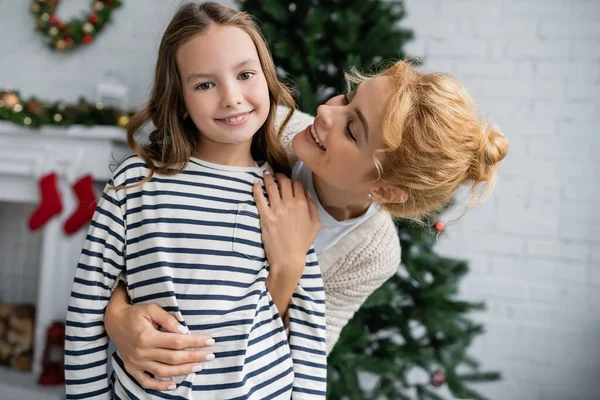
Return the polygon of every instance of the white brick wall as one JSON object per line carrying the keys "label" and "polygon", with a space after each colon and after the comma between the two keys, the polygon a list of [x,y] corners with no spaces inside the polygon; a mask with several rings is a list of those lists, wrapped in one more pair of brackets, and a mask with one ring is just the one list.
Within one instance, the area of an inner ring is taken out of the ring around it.
{"label": "white brick wall", "polygon": [[[406,0],[408,16],[403,25],[414,29],[417,39],[406,48],[411,56],[425,57],[424,69],[445,71],[456,75],[472,93],[486,116],[500,125],[510,141],[510,148],[494,196],[488,203],[473,210],[462,220],[449,227],[438,246],[440,252],[470,261],[472,272],[461,287],[464,298],[487,301],[488,311],[474,316],[485,324],[487,332],[473,349],[473,355],[482,360],[485,368],[502,370],[506,378],[500,383],[478,385],[478,389],[494,400],[533,400],[598,399],[597,380],[600,376],[600,242],[600,203],[596,200],[600,192],[600,154],[596,140],[600,127],[600,0]],[[447,220],[457,215],[457,211],[448,213]]]}
{"label": "white brick wall", "polygon": [[[473,345],[473,354],[484,361],[485,368],[498,368],[506,374],[504,382],[481,386],[481,390],[495,400],[597,400],[596,382],[600,375],[600,207],[596,199],[600,193],[600,148],[594,141],[599,129],[600,57],[600,0],[407,0],[408,19],[402,24],[414,29],[418,39],[407,48],[410,55],[426,57],[426,68],[453,73],[461,79],[489,118],[501,126],[512,143],[495,195],[488,204],[472,210],[464,219],[449,227],[439,244],[440,252],[470,260],[472,272],[462,286],[464,298],[487,301],[490,310],[475,316],[486,324],[488,333]],[[124,7],[114,13],[114,20],[93,45],[65,55],[49,52],[33,29],[27,1],[0,0],[0,88],[10,86],[19,89],[24,96],[36,95],[40,99],[76,101],[79,96],[93,99],[95,86],[109,72],[116,74],[130,87],[129,105],[136,108],[145,101],[152,79],[158,41],[177,0],[126,0]],[[67,18],[89,9],[89,0],[62,1],[58,15]],[[1,241],[11,237],[4,226],[0,228]],[[2,215],[12,214],[14,210],[7,207]]]}

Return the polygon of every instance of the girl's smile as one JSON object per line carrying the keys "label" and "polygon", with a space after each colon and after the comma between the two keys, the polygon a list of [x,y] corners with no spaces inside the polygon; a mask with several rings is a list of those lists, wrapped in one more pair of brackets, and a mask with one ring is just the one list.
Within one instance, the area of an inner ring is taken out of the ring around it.
{"label": "girl's smile", "polygon": [[254,110],[251,111],[243,113],[238,113],[228,117],[221,119],[215,119],[218,121],[226,125],[234,127],[238,127],[242,125],[252,117],[252,114]]}

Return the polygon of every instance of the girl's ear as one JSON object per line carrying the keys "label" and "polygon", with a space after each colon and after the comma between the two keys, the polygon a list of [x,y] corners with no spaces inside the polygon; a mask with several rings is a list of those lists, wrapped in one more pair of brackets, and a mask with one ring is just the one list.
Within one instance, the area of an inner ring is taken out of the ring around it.
{"label": "girl's ear", "polygon": [[378,186],[373,190],[371,191],[372,199],[378,203],[382,204],[391,203],[405,203],[408,199],[408,191],[399,187],[383,183]]}
{"label": "girl's ear", "polygon": [[187,119],[189,115],[187,111],[184,111],[183,115],[183,119]]}

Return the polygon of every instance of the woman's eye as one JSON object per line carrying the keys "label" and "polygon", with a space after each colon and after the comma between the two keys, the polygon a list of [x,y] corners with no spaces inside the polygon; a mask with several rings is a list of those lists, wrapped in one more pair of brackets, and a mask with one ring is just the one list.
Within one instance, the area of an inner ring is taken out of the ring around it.
{"label": "woman's eye", "polygon": [[352,99],[349,97],[353,97],[354,91],[352,91],[343,94],[344,104],[346,105],[350,104],[350,103]]}
{"label": "woman's eye", "polygon": [[349,121],[346,127],[346,133],[347,137],[356,143],[357,143],[357,139],[356,138],[352,132],[350,128],[350,123]]}
{"label": "woman's eye", "polygon": [[205,82],[196,86],[196,89],[199,90],[204,91],[209,89],[215,86],[214,85],[214,84],[210,82]]}
{"label": "woman's eye", "polygon": [[255,74],[256,73],[250,72],[244,72],[240,74],[239,77],[242,80],[247,80],[252,78]]}
{"label": "woman's eye", "polygon": [[[346,126],[346,135],[348,138],[356,143],[357,143],[357,139],[356,138],[352,132],[350,127],[351,121],[349,120]],[[345,105],[348,105],[350,102],[349,95],[348,93],[344,93],[343,96],[343,101]]]}

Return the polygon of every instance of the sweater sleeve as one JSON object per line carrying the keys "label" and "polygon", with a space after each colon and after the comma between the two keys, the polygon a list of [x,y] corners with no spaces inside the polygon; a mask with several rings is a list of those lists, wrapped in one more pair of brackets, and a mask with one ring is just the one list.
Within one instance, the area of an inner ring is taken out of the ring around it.
{"label": "sweater sleeve", "polygon": [[[391,218],[387,218],[374,232],[369,232],[360,242],[344,255],[338,259],[335,265],[330,266],[324,277],[326,296],[326,302],[327,316],[326,320],[327,332],[327,355],[331,352],[338,340],[341,331],[370,295],[396,273],[400,264],[400,245],[396,230]],[[353,238],[347,238],[351,240],[361,238],[361,232],[356,232]],[[362,226],[356,229],[361,230]],[[369,227],[364,227],[366,231]]]}
{"label": "sweater sleeve", "polygon": [[[292,150],[292,141],[296,134],[304,130],[309,125],[313,123],[314,117],[298,110],[294,110],[292,117],[281,134],[280,140],[290,161],[294,164],[297,160]],[[275,126],[278,131],[286,118],[290,109],[284,106],[278,106],[276,116]]]}
{"label": "sweater sleeve", "polygon": [[65,347],[65,379],[67,399],[111,399],[110,387],[107,373],[108,339],[103,322],[104,312],[110,297],[125,267],[125,225],[121,203],[117,197],[119,192],[112,189],[112,179],[107,185],[99,201],[85,240],[75,275],[67,313]]}

